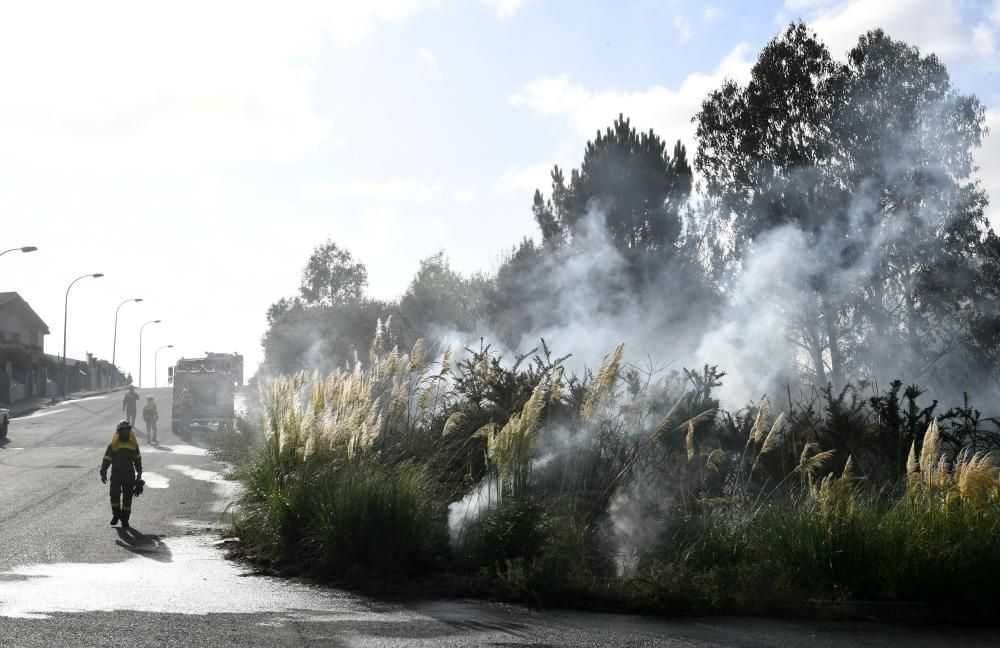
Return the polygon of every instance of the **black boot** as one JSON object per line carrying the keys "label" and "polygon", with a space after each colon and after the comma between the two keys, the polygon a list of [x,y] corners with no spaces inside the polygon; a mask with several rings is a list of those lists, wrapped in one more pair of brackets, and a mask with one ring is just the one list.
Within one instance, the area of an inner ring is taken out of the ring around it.
{"label": "black boot", "polygon": [[126,529],[130,529],[129,520],[129,513],[123,512],[121,516],[121,528]]}
{"label": "black boot", "polygon": [[118,512],[113,512],[113,516],[110,522],[110,525],[114,525],[118,523],[120,518],[120,516]]}

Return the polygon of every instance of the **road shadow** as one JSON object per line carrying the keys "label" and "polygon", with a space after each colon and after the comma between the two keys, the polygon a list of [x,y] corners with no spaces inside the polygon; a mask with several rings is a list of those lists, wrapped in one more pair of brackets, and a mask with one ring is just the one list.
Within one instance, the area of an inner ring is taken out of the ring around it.
{"label": "road shadow", "polygon": [[157,440],[154,441],[150,439],[150,435],[144,432],[143,437],[145,441],[149,446],[165,452],[173,452],[173,450],[167,446],[163,445],[159,438],[159,432],[158,435]]}
{"label": "road shadow", "polygon": [[10,439],[6,437],[2,439],[0,439],[0,449],[2,449],[10,443]]}
{"label": "road shadow", "polygon": [[132,553],[161,562],[172,562],[172,552],[159,535],[147,535],[133,527],[125,528],[115,528],[118,536],[117,545]]}

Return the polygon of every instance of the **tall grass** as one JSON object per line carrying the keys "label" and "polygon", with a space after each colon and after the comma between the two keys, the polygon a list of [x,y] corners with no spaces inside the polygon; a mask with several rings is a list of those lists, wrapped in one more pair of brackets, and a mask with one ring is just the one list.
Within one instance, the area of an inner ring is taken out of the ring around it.
{"label": "tall grass", "polygon": [[[613,598],[646,609],[756,609],[747,602],[764,600],[789,605],[808,598],[918,602],[975,614],[1000,606],[1000,474],[989,454],[978,452],[928,414],[923,435],[888,427],[891,443],[877,437],[879,423],[865,423],[864,402],[827,391],[827,409],[781,409],[766,398],[738,413],[719,412],[710,392],[722,376],[712,367],[682,375],[626,365],[622,346],[610,353],[596,373],[572,377],[548,351],[504,365],[485,346],[453,365],[448,351],[436,360],[420,342],[408,353],[378,348],[378,339],[368,362],[320,376],[302,374],[270,381],[262,390],[261,443],[249,450],[238,446],[237,476],[244,485],[234,525],[252,553],[263,559],[299,567],[315,575],[334,576],[356,564],[401,571],[443,568],[500,581],[536,601],[564,603],[589,597]],[[885,400],[871,399],[880,420],[888,420]],[[830,439],[848,439],[850,448],[822,447]],[[907,439],[909,456],[898,462],[900,439]],[[876,454],[881,447],[893,455],[887,463]]]}
{"label": "tall grass", "polygon": [[408,460],[403,439],[418,447],[426,438],[426,425],[445,393],[417,350],[405,356],[394,351],[377,357],[370,370],[341,370],[323,378],[301,375],[273,380],[262,392],[264,438],[262,444],[236,469],[243,486],[234,527],[257,557],[305,567],[315,575],[331,576],[354,564],[406,570],[423,567],[445,550],[442,496],[425,468]]}
{"label": "tall grass", "polygon": [[[807,598],[931,603],[954,614],[982,615],[1000,603],[996,585],[1000,576],[1000,474],[987,455],[961,452],[952,462],[940,451],[938,423],[932,422],[924,437],[922,454],[911,453],[910,474],[905,484],[877,487],[857,477],[850,459],[840,475],[830,474],[818,481],[807,475],[805,486],[757,506],[746,500],[722,501],[701,516],[688,516],[670,543],[662,547],[661,559],[675,571],[713,575],[699,595],[706,599],[768,599],[790,603]],[[669,589],[679,586],[668,578],[659,584]],[[801,466],[815,466],[805,454]]]}

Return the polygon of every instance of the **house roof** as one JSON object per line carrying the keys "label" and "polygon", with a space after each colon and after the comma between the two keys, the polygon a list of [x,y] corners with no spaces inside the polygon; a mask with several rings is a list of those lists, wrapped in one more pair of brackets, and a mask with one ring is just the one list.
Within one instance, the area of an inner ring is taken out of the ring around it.
{"label": "house roof", "polygon": [[0,292],[0,307],[6,306],[9,303],[22,307],[25,314],[40,327],[45,335],[50,333],[48,326],[21,296],[16,292]]}

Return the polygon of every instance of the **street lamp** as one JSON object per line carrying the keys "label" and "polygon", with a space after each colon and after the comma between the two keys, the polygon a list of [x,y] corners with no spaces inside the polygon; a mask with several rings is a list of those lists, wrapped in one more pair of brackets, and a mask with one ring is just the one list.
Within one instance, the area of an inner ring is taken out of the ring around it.
{"label": "street lamp", "polygon": [[142,302],[143,298],[130,298],[120,303],[116,309],[114,328],[112,364],[113,368],[113,386],[117,388],[117,380],[118,372],[115,360],[116,356],[116,346],[117,328],[118,316],[120,309],[124,304],[132,302]]}
{"label": "street lamp", "polygon": [[157,375],[158,377],[157,368],[157,359],[158,353],[163,349],[168,348],[172,348],[175,346],[172,344],[159,347],[154,354],[154,388],[158,387],[157,382]]}
{"label": "street lamp", "polygon": [[163,320],[157,319],[155,320],[151,320],[145,323],[140,327],[139,342],[139,387],[142,388],[142,338],[143,330],[147,325],[152,324],[158,324]]}
{"label": "street lamp", "polygon": [[74,284],[84,278],[100,278],[104,276],[102,272],[82,275],[71,282],[67,288],[65,295],[64,306],[64,330],[62,356],[62,361],[60,371],[61,394],[64,398],[66,395],[66,372],[67,334],[68,312],[68,298],[70,290]]}
{"label": "street lamp", "polygon": [[26,246],[22,247],[17,247],[6,250],[0,252],[0,256],[1,256],[9,252],[15,251],[19,250],[24,253],[32,252],[37,250],[37,247],[33,246]]}

